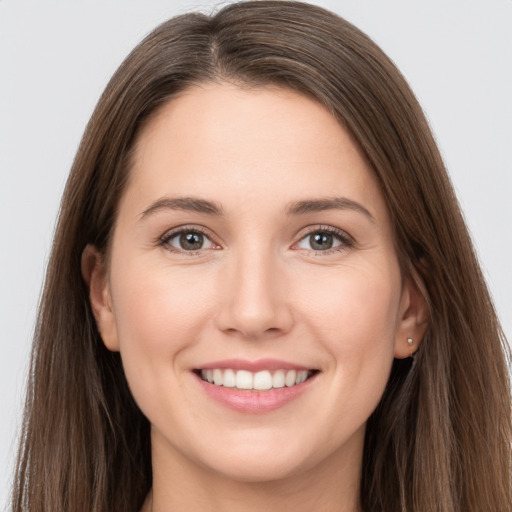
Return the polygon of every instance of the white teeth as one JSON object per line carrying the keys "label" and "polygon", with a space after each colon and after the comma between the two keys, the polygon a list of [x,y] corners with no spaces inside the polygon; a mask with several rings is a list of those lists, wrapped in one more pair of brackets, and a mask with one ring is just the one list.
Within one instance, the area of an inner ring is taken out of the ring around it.
{"label": "white teeth", "polygon": [[291,387],[291,386],[295,385],[296,381],[296,371],[294,370],[290,370],[292,371],[288,371],[285,378],[285,383],[287,387]]}
{"label": "white teeth", "polygon": [[286,386],[289,387],[303,383],[309,377],[310,372],[306,370],[278,370],[273,373],[267,370],[261,371],[254,373],[246,370],[220,369],[209,369],[200,371],[202,379],[218,386],[248,390],[256,390],[261,391],[282,388]]}
{"label": "white teeth", "polygon": [[234,371],[230,369],[228,369],[224,371],[224,376],[223,385],[226,387],[235,387],[236,383],[236,375]]}
{"label": "white teeth", "polygon": [[252,389],[253,387],[253,376],[251,372],[244,370],[239,370],[236,374],[236,387],[239,389]]}
{"label": "white teeth", "polygon": [[296,382],[294,383],[299,384],[303,382],[307,379],[308,373],[307,371],[299,371],[297,374]]}
{"label": "white teeth", "polygon": [[253,387],[257,390],[267,390],[272,388],[272,377],[269,371],[260,371],[255,374],[254,377]]}
{"label": "white teeth", "polygon": [[223,372],[219,369],[214,369],[213,372],[213,380],[215,385],[223,385]]}
{"label": "white teeth", "polygon": [[283,370],[279,370],[274,373],[274,374],[272,378],[272,387],[275,388],[281,388],[285,386],[285,371]]}

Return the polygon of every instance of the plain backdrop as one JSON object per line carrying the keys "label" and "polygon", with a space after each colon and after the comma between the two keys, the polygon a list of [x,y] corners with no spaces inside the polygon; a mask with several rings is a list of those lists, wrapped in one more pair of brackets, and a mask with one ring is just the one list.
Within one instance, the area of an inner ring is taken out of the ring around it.
{"label": "plain backdrop", "polygon": [[[6,509],[20,420],[34,319],[62,190],[84,128],[108,79],[132,47],[156,25],[171,16],[194,9],[206,12],[230,2],[159,0],[83,0],[79,2],[48,0],[0,0],[0,413],[0,509]],[[419,98],[437,138],[464,211],[506,333],[512,335],[512,119],[512,0],[328,0],[312,2],[337,12],[369,34],[397,63]]]}

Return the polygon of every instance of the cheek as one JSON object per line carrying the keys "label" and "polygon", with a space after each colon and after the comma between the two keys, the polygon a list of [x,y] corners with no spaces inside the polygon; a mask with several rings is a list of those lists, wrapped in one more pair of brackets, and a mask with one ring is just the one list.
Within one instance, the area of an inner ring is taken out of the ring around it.
{"label": "cheek", "polygon": [[[361,405],[370,409],[376,405],[386,385],[394,355],[394,348],[400,302],[401,280],[398,267],[387,267],[386,271],[379,272],[377,267],[372,268],[359,266],[341,268],[326,281],[324,287],[309,288],[308,300],[303,316],[308,319],[309,326],[330,356],[331,366],[339,389],[350,389],[354,392],[352,406],[358,409]],[[321,280],[317,279],[317,284],[321,284]]]}
{"label": "cheek", "polygon": [[193,346],[200,338],[200,333],[209,317],[208,312],[211,303],[205,279],[190,279],[190,273],[173,269],[172,273],[161,266],[152,266],[150,262],[119,262],[111,276],[113,302],[121,355],[127,378],[134,394],[138,394],[138,388],[152,394],[163,384],[161,379],[168,380],[168,385],[174,385],[172,369],[178,365],[180,355],[184,350]]}
{"label": "cheek", "polygon": [[322,281],[318,276],[314,281],[316,286],[312,288],[308,282],[303,283],[305,302],[305,314],[333,342],[338,339],[344,343],[335,343],[333,349],[350,351],[392,344],[397,324],[401,285],[400,275],[398,271],[379,271],[367,268],[351,268],[346,267],[333,272]]}

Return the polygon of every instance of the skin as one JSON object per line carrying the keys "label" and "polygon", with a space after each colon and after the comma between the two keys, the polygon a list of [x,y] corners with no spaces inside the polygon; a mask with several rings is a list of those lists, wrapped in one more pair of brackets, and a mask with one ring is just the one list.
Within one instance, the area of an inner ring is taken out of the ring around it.
{"label": "skin", "polygon": [[[152,426],[153,488],[142,510],[161,512],[173,510],[232,511],[280,510],[359,511],[359,486],[365,425],[384,391],[394,357],[407,357],[416,347],[424,331],[426,304],[412,280],[401,275],[388,211],[378,185],[355,143],[327,110],[314,101],[286,89],[270,88],[246,89],[223,83],[190,88],[161,108],[140,133],[128,186],[121,200],[107,265],[92,245],[83,254],[83,274],[90,287],[91,302],[104,343],[110,350],[120,351],[131,392]],[[320,370],[303,395],[272,412],[249,414],[227,408],[206,395],[192,370],[209,362],[233,358],[252,360],[274,358]],[[163,198],[197,198],[216,203],[222,210],[222,215],[164,207],[147,210]],[[188,252],[179,243],[179,237],[161,239],[180,226],[202,229],[206,236],[201,250]],[[288,209],[299,200],[347,198],[352,206],[291,214]],[[337,230],[331,250],[320,250],[311,246],[310,233],[325,232],[326,228]],[[412,350],[407,337],[416,340]]]}

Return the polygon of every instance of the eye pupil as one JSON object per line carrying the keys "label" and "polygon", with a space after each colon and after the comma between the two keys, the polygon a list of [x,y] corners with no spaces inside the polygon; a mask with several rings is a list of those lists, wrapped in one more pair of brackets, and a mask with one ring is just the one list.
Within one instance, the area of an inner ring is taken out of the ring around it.
{"label": "eye pupil", "polygon": [[324,250],[332,248],[333,244],[333,235],[326,233],[317,233],[310,235],[310,244],[313,250]]}
{"label": "eye pupil", "polygon": [[198,250],[202,248],[204,240],[204,236],[202,234],[189,232],[190,233],[183,233],[180,237],[179,241],[182,248],[186,250]]}

